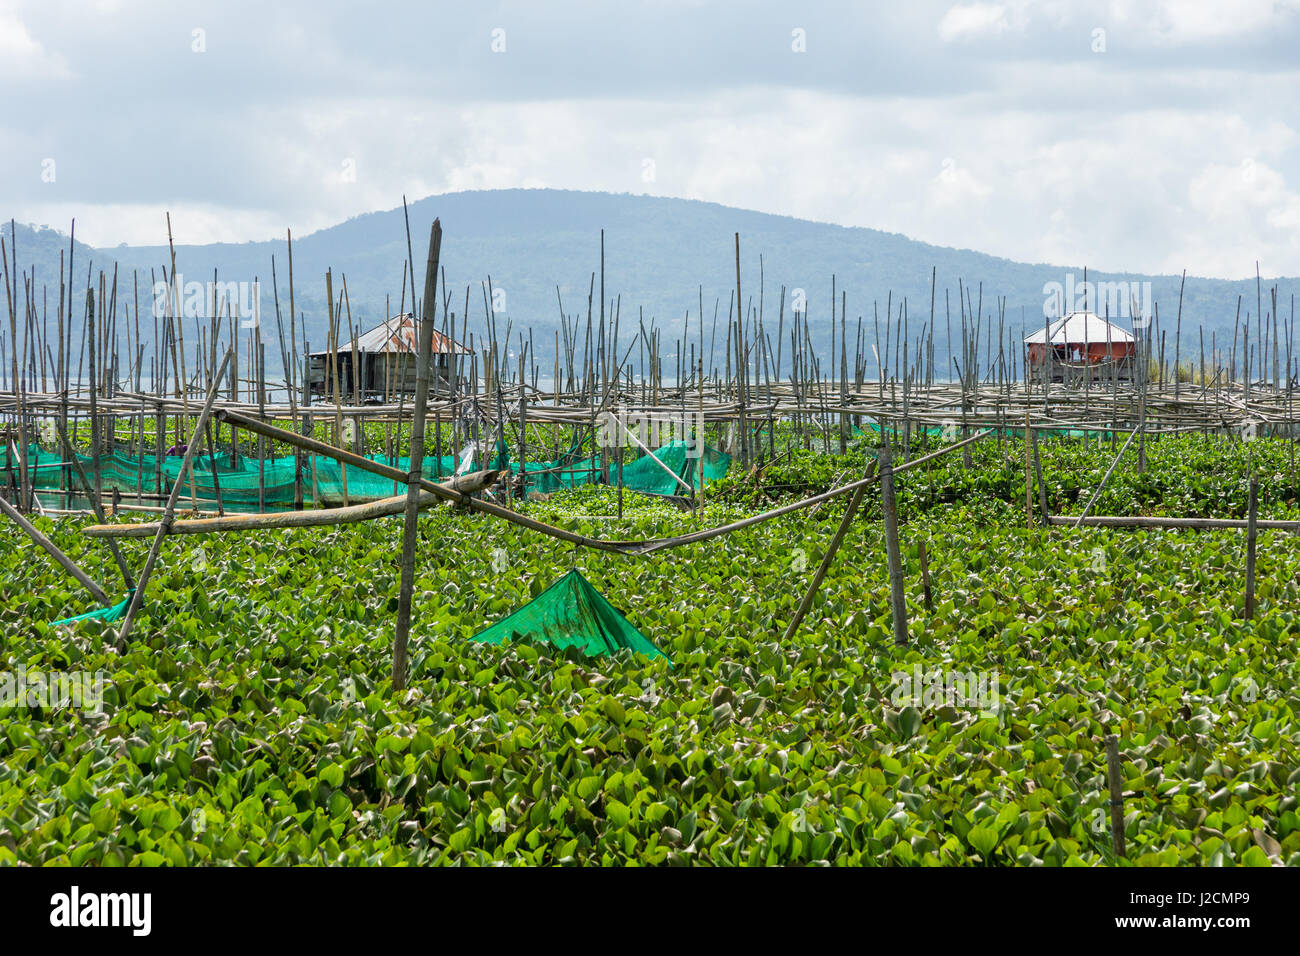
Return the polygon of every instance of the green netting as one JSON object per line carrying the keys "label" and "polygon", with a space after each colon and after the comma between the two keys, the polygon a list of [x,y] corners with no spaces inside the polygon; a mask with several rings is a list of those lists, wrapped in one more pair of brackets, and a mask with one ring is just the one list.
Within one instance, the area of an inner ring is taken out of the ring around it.
{"label": "green netting", "polygon": [[[911,434],[916,435],[922,434],[935,437],[943,437],[946,431],[945,427],[922,427],[914,424],[911,429]],[[881,427],[876,423],[868,423],[865,428],[854,426],[850,433],[852,437],[860,437],[870,432],[879,433]]]}
{"label": "green netting", "polygon": [[[241,456],[233,467],[229,454],[212,457],[198,454],[193,461],[194,493],[203,500],[216,501],[218,488],[223,503],[255,506],[259,499],[259,465],[256,459]],[[100,480],[105,491],[118,490],[124,497],[135,493],[166,494],[179,475],[183,458],[175,455],[161,458],[161,477],[155,456],[137,457],[116,453],[100,455]],[[578,449],[577,444],[569,453],[552,462],[526,462],[529,490],[548,492],[601,481],[600,458],[572,460]],[[688,457],[685,442],[675,442],[654,452],[673,473],[698,489],[701,469],[707,482],[726,475],[731,458],[709,447],[701,458]],[[304,456],[303,499],[310,503],[316,496],[326,505],[344,502],[344,468],[335,460],[321,456]],[[656,494],[687,494],[686,489],[647,455],[623,465],[623,483],[628,489]],[[68,471],[61,456],[32,444],[28,450],[29,473],[36,490],[49,493],[69,488]],[[295,462],[291,455],[264,462],[265,500],[269,506],[291,506],[295,498]],[[401,494],[405,486],[354,467],[346,469],[347,500],[354,503]],[[453,455],[425,459],[422,472],[429,480],[452,476],[458,463]],[[505,444],[498,442],[492,467],[506,467],[517,474],[519,463],[507,461]],[[409,457],[370,456],[372,460],[408,472]],[[92,457],[77,455],[83,472],[93,481]],[[618,466],[610,462],[609,483],[618,483]],[[70,487],[80,489],[74,474]],[[188,497],[188,480],[182,488]],[[0,470],[11,464],[0,461]]]}
{"label": "green netting", "polygon": [[[705,483],[718,480],[727,474],[732,458],[711,446],[706,446],[702,455],[690,457],[688,444],[679,440],[654,450],[654,458],[645,454],[622,465],[622,485],[630,490],[659,495],[687,495],[701,487],[701,474]],[[568,461],[563,457],[555,462],[526,464],[530,487],[543,493],[593,483],[601,483],[602,473],[600,457],[592,457]],[[619,465],[611,458],[608,465],[608,485],[619,484]]]}
{"label": "green netting", "polygon": [[[196,455],[193,461],[194,491],[199,498],[216,501],[218,487],[223,503],[256,505],[259,499],[259,468],[257,459],[241,456],[233,467],[229,455]],[[118,490],[124,497],[135,494],[138,489],[147,494],[166,494],[180,475],[182,456],[163,456],[160,482],[158,460],[153,456],[137,457],[116,453],[100,455],[100,480],[105,491]],[[321,502],[332,505],[343,503],[343,467],[332,459],[321,456],[304,456],[303,497],[309,503],[313,498],[313,479]],[[264,462],[265,499],[268,505],[289,506],[295,499],[295,462],[291,455]],[[28,450],[28,462],[33,484],[37,491],[52,492],[68,488],[68,469],[57,467],[64,459],[59,455],[33,446]],[[353,503],[399,494],[404,486],[395,487],[394,481],[351,467],[347,471],[347,496]],[[427,477],[447,477],[455,471],[455,459],[444,455],[439,462],[426,457],[423,472]],[[407,472],[409,459],[372,455],[370,459]],[[78,460],[87,478],[93,480],[93,457],[78,455]],[[80,491],[79,483],[73,474],[71,487]],[[188,497],[188,480],[182,487]]]}
{"label": "green netting", "polygon": [[575,569],[569,572],[540,595],[503,620],[472,637],[471,641],[493,644],[524,640],[548,643],[559,648],[578,647],[586,656],[604,656],[625,648],[652,657],[663,657],[673,663],[631,623]]}
{"label": "green netting", "polygon": [[98,619],[107,622],[113,622],[119,620],[125,615],[135,591],[131,589],[122,601],[110,607],[99,609],[69,618],[58,620],[50,623],[50,627],[72,624],[83,620]]}

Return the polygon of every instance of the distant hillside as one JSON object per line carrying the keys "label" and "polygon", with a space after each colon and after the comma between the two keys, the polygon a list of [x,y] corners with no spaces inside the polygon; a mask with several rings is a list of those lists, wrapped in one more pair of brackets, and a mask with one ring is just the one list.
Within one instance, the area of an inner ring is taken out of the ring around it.
{"label": "distant hillside", "polygon": [[[861,315],[868,342],[875,340],[873,318],[878,307],[883,335],[886,301],[892,291],[895,312],[905,297],[913,339],[931,315],[931,269],[937,273],[935,345],[939,360],[947,369],[945,299],[957,326],[959,281],[971,287],[971,302],[982,299],[985,328],[996,327],[997,297],[1005,296],[1008,338],[1042,326],[1045,283],[1083,280],[1083,267],[1020,263],[975,252],[934,246],[870,228],[847,228],[690,200],[552,190],[497,190],[454,193],[422,199],[410,206],[411,234],[420,293],[430,224],[437,215],[443,223],[442,259],[454,314],[463,313],[468,283],[470,332],[483,334],[484,298],[479,286],[490,274],[494,289],[505,294],[498,329],[512,321],[514,333],[531,327],[543,369],[548,368],[561,297],[566,314],[585,316],[593,271],[599,297],[600,229],[605,229],[607,300],[621,296],[622,341],[630,344],[642,309],[647,329],[653,319],[669,340],[680,332],[687,312],[696,339],[702,285],[707,355],[716,302],[721,330],[713,358],[720,367],[729,299],[735,288],[734,233],[741,234],[742,292],[748,306],[759,307],[761,254],[763,311],[767,332],[775,339],[781,286],[787,289],[786,315],[788,331],[790,290],[803,289],[813,329],[822,333],[818,346],[829,357],[832,278],[846,293],[850,329]],[[354,322],[365,327],[382,317],[385,293],[397,312],[408,246],[401,207],[360,217],[294,240],[294,298],[314,346],[324,343],[326,322],[324,273],[332,266],[337,296],[345,274]],[[185,281],[208,282],[215,267],[223,281],[261,279],[263,317],[269,324],[268,365],[278,365],[270,284],[271,260],[275,256],[282,309],[289,307],[286,242],[274,241],[176,247],[177,266]],[[1199,352],[1198,326],[1204,326],[1207,351],[1213,332],[1223,352],[1229,347],[1240,296],[1242,318],[1257,313],[1255,280],[1227,281],[1187,277],[1182,316],[1184,359]],[[169,254],[164,245],[93,250],[78,245],[75,264],[80,288],[92,256],[97,270],[119,264],[124,282],[138,268],[145,303],[151,267],[160,279]],[[37,284],[48,283],[57,302],[58,250],[67,248],[67,237],[52,231],[20,228],[17,235],[20,269],[36,265]],[[1171,360],[1180,277],[1090,272],[1089,281],[1150,283]],[[1289,320],[1295,279],[1277,280],[1279,313]],[[1264,285],[1264,312],[1270,313],[1269,282]]]}
{"label": "distant hillside", "polygon": [[[45,286],[55,299],[50,304],[51,311],[57,303],[61,264],[65,275],[70,253],[78,287],[84,288],[93,261],[96,274],[107,257],[79,240],[71,244],[67,232],[46,226],[15,225],[6,220],[0,228],[0,238],[3,242],[11,273],[10,280],[21,296],[25,278],[30,279],[35,276],[35,297],[39,307],[41,286]],[[15,247],[17,251],[17,276],[13,276]],[[111,273],[111,261],[108,266]]]}

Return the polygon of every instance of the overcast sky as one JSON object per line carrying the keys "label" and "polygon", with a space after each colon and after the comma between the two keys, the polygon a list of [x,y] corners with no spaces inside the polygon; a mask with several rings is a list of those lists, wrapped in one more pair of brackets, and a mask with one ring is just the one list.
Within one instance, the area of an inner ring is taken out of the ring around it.
{"label": "overcast sky", "polygon": [[205,0],[0,0],[0,214],[64,229],[75,215],[78,237],[96,245],[166,242],[164,211],[170,209],[178,242],[246,241],[307,232],[436,192],[499,187],[557,187],[695,198],[810,219],[875,228],[1024,261],[1232,277],[1300,274],[1300,0],[1150,0],[831,3],[691,2],[448,3],[212,2]]}

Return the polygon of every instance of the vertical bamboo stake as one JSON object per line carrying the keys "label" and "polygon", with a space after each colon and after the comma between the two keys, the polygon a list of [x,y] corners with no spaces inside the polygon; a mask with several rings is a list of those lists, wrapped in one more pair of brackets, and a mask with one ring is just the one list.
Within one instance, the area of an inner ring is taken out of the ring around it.
{"label": "vertical bamboo stake", "polygon": [[1255,617],[1255,587],[1257,524],[1257,498],[1258,484],[1256,476],[1252,475],[1250,479],[1247,536],[1246,569],[1244,617],[1247,621]]}
{"label": "vertical bamboo stake", "polygon": [[1110,734],[1104,739],[1107,758],[1107,772],[1113,848],[1117,858],[1124,858],[1126,854],[1125,845],[1122,781],[1121,766],[1116,735]]}
{"label": "vertical bamboo stake", "polygon": [[[196,442],[205,434],[207,442],[210,472],[212,477],[214,495],[216,503],[218,516],[224,516],[224,507],[221,493],[217,462],[216,447],[211,427],[210,421],[201,432],[196,428],[192,436]],[[236,433],[232,425],[232,437]]]}
{"label": "vertical bamboo stake", "polygon": [[415,569],[415,551],[417,540],[420,485],[424,451],[424,438],[433,319],[427,312],[436,301],[436,282],[442,232],[439,218],[432,225],[426,272],[426,278],[418,345],[416,391],[413,410],[411,444],[401,566],[401,581],[393,657],[392,681],[394,691],[403,691],[406,685],[407,646],[409,637],[411,606]]}
{"label": "vertical bamboo stake", "polygon": [[[328,270],[325,276],[329,314],[329,375],[332,382],[335,408],[335,429],[334,434],[335,444],[342,448],[342,419],[341,404],[342,392],[338,343],[340,317],[332,295],[332,270]],[[343,502],[345,507],[349,505],[347,466],[340,463],[341,483]]]}
{"label": "vertical bamboo stake", "polygon": [[97,393],[98,385],[96,349],[97,345],[96,328],[96,305],[93,291],[87,290],[87,321],[88,349],[90,354],[89,371],[89,399],[91,435],[90,442],[92,460],[93,496],[97,502],[102,502],[102,474],[101,451],[97,402]]}
{"label": "vertical bamboo stake", "polygon": [[1049,526],[1049,513],[1047,491],[1043,478],[1037,440],[1037,431],[1031,428],[1030,433],[1034,466],[1040,500],[1041,521],[1044,526]]}
{"label": "vertical bamboo stake", "polygon": [[[239,399],[238,385],[239,361],[239,332],[238,300],[233,304],[227,301],[226,310],[232,345],[233,354],[229,372],[230,376],[229,391],[231,403],[236,403]],[[238,446],[237,429],[231,427],[231,455],[230,462],[232,469],[238,466]],[[211,456],[215,459],[218,450],[213,446],[209,450]],[[216,335],[213,335],[213,345],[216,346]],[[216,322],[219,326],[219,315]]]}
{"label": "vertical bamboo stake", "polygon": [[[188,392],[188,381],[183,340],[182,303],[183,290],[178,285],[176,271],[176,259],[169,211],[166,213],[171,269],[171,290],[169,296],[169,301],[171,316],[175,321],[175,333],[173,339],[173,362],[178,363],[177,372],[177,394],[182,400],[183,413],[177,441],[178,444],[187,444],[184,425],[188,420],[189,413]],[[197,507],[196,491],[191,482],[191,497],[196,511]]]}
{"label": "vertical bamboo stake", "polygon": [[[289,319],[290,343],[285,370],[293,428],[299,427],[299,420],[297,412],[297,383],[296,378],[297,364],[295,298],[293,277],[292,240],[291,229],[287,229],[286,233],[289,283]],[[294,447],[294,510],[302,510],[304,497],[303,488],[303,474],[304,462],[301,450]],[[309,389],[309,384],[305,381],[304,387]]]}
{"label": "vertical bamboo stake", "polygon": [[[261,341],[260,328],[260,323],[257,327],[257,368],[258,372],[257,389],[259,420],[265,421],[265,401],[266,397],[265,382],[265,344]],[[264,437],[259,435],[257,452],[258,456],[258,512],[266,512],[266,496],[265,467],[267,452],[267,445]]]}
{"label": "vertical bamboo stake", "polygon": [[707,459],[707,447],[706,432],[704,420],[704,388],[702,346],[701,347],[701,357],[698,361],[697,371],[699,386],[697,432],[696,438],[699,449],[699,455],[697,467],[698,486],[696,516],[698,523],[702,518],[702,513],[705,501],[705,477],[704,470]]}
{"label": "vertical bamboo stake", "polygon": [[1033,494],[1033,480],[1031,471],[1032,463],[1031,436],[1031,427],[1030,412],[1027,405],[1025,416],[1025,501],[1027,525],[1032,527],[1034,521]]}
{"label": "vertical bamboo stake", "polygon": [[919,560],[922,579],[924,605],[927,611],[933,611],[932,589],[928,563],[928,556],[926,543],[922,540],[919,544]]}
{"label": "vertical bamboo stake", "polygon": [[898,536],[897,512],[890,443],[882,424],[882,444],[879,454],[879,468],[887,554],[894,641],[895,645],[905,646],[909,643],[903,571]]}
{"label": "vertical bamboo stake", "polygon": [[735,236],[735,252],[737,285],[736,294],[736,351],[737,373],[736,385],[738,400],[738,419],[740,438],[740,449],[742,468],[748,472],[749,462],[748,429],[745,411],[746,397],[744,382],[743,307],[741,295],[741,274],[739,232]]}
{"label": "vertical bamboo stake", "polygon": [[[10,332],[11,386],[16,399],[19,392],[18,382],[20,373],[15,297],[10,284],[7,248],[0,237],[0,262],[3,266],[3,280],[8,308]],[[16,414],[19,438],[19,472],[17,502],[20,509],[25,506],[26,497],[24,493],[27,479],[26,472],[25,437],[22,433],[23,415]],[[8,467],[12,469],[13,463],[12,456],[7,456]],[[16,402],[15,411],[21,412]],[[15,269],[17,268],[15,249]],[[11,223],[11,236],[14,228]]]}

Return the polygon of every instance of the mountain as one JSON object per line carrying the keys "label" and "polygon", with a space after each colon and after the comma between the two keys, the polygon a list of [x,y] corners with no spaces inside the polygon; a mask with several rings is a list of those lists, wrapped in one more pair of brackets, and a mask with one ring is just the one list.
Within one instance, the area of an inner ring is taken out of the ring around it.
{"label": "mountain", "polygon": [[[790,296],[802,289],[817,350],[830,360],[833,275],[837,301],[844,292],[851,337],[861,316],[868,355],[878,313],[882,340],[891,293],[895,320],[905,298],[913,342],[930,318],[932,269],[935,276],[935,347],[940,366],[952,370],[946,355],[950,320],[960,338],[958,283],[981,309],[983,331],[998,327],[998,297],[1005,297],[1005,335],[1012,340],[1041,326],[1047,284],[1080,289],[1084,266],[1026,264],[967,250],[939,247],[875,229],[844,227],[681,199],[571,191],[514,189],[461,192],[429,197],[409,205],[416,288],[421,295],[430,224],[436,215],[443,224],[441,260],[459,330],[465,313],[476,340],[485,333],[483,283],[491,276],[500,334],[510,322],[513,347],[531,328],[543,375],[551,366],[561,300],[566,314],[584,319],[595,272],[594,313],[599,314],[600,231],[605,230],[605,299],[619,302],[621,348],[630,346],[640,320],[664,330],[666,375],[675,367],[675,343],[689,317],[691,342],[699,343],[701,294],[705,321],[703,352],[722,367],[728,306],[736,285],[735,233],[740,233],[742,296],[756,310],[762,295],[764,326],[776,347],[781,288],[786,286],[784,354],[789,355]],[[327,324],[324,272],[332,268],[334,295],[341,295],[345,276],[353,323],[368,328],[388,310],[396,314],[403,296],[403,268],[409,252],[402,208],[359,216],[294,240],[294,300],[313,348],[324,347]],[[259,281],[269,369],[280,366],[270,274],[274,255],[281,309],[287,315],[289,296],[287,244],[283,240],[176,247],[177,270],[185,282],[207,283],[217,268],[220,281]],[[1229,281],[1188,276],[1182,300],[1182,360],[1197,359],[1203,327],[1207,353],[1213,336],[1223,354],[1230,350],[1240,297],[1241,321],[1251,316],[1251,343],[1256,342],[1256,282],[1251,279]],[[1113,315],[1135,297],[1157,307],[1169,362],[1173,357],[1181,276],[1087,272],[1088,281],[1109,284],[1090,296],[1089,306],[1104,313],[1108,294]],[[159,281],[170,259],[166,245],[90,249],[79,244],[75,256],[76,286],[84,292],[85,267],[119,271],[119,300],[131,304],[131,270],[139,270],[145,345],[153,338],[149,313],[150,269]],[[19,269],[32,269],[57,302],[59,250],[67,250],[67,238],[51,229],[17,229]],[[1263,288],[1263,312],[1272,313],[1269,291],[1276,284],[1282,325],[1289,323],[1295,278],[1271,280]],[[715,309],[720,331],[711,345]],[[404,288],[409,309],[410,278]]]}

